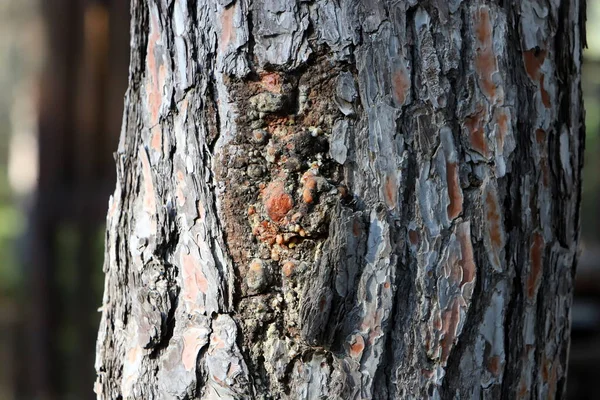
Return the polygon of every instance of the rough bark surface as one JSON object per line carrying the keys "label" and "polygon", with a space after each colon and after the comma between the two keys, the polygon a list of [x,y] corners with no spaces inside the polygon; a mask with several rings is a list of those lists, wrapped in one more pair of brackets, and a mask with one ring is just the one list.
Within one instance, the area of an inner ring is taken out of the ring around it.
{"label": "rough bark surface", "polygon": [[108,213],[105,296],[97,350],[95,389],[100,399],[237,399],[564,398],[569,340],[571,293],[577,254],[583,137],[580,77],[584,19],[584,1],[338,0],[137,0],[132,3],[132,61],[121,140],[116,155],[118,182]]}

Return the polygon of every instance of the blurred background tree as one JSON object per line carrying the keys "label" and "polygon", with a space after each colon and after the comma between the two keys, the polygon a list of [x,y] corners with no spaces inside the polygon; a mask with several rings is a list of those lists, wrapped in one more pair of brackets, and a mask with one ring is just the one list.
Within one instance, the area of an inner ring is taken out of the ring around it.
{"label": "blurred background tree", "polygon": [[105,216],[108,196],[114,188],[114,163],[112,154],[117,142],[127,81],[129,46],[129,6],[127,1],[57,0],[4,0],[0,5],[0,89],[0,284],[2,288],[0,316],[1,336],[0,398],[83,399],[92,398],[94,347],[99,315],[96,311],[101,299],[103,275],[101,271]]}

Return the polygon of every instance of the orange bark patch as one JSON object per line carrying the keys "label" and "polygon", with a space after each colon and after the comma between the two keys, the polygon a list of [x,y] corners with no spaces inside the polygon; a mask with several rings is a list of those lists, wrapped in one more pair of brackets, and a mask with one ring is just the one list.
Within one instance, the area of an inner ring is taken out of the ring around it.
{"label": "orange bark patch", "polygon": [[491,243],[494,249],[498,251],[503,247],[503,233],[501,225],[501,216],[497,199],[495,193],[492,192],[492,190],[488,190],[486,194],[485,203],[486,201],[486,218],[488,222],[489,230],[489,234]]}
{"label": "orange bark patch", "polygon": [[497,94],[496,85],[493,81],[493,74],[497,72],[497,62],[495,54],[493,52],[493,28],[490,19],[489,10],[486,8],[480,8],[476,16],[475,29],[477,42],[478,46],[476,50],[475,63],[475,68],[479,77],[480,88],[486,97],[495,104]]}
{"label": "orange bark patch", "polygon": [[211,354],[215,350],[222,349],[226,347],[226,344],[224,340],[217,333],[213,332],[211,335],[210,340]]}
{"label": "orange bark patch", "polygon": [[462,282],[463,273],[460,262],[455,251],[449,257],[448,262],[446,266],[447,270],[448,281],[454,283],[458,285]]}
{"label": "orange bark patch", "polygon": [[539,287],[543,265],[543,255],[545,244],[542,236],[536,232],[533,236],[533,240],[530,249],[530,271],[527,280],[527,295],[530,300],[533,300],[537,294]]}
{"label": "orange bark patch", "polygon": [[322,313],[325,309],[325,307],[327,303],[327,300],[325,296],[323,295],[322,295],[319,300],[319,309]]}
{"label": "orange bark patch", "polygon": [[282,78],[278,73],[270,72],[268,73],[264,73],[260,75],[260,85],[266,90],[273,93],[280,94],[282,90]]}
{"label": "orange bark patch", "polygon": [[353,224],[352,231],[354,236],[357,237],[359,236],[361,232],[361,228],[360,223],[359,221],[355,219],[353,222]]}
{"label": "orange bark patch", "polygon": [[558,378],[558,374],[559,362],[558,360],[553,361],[549,359],[544,355],[542,361],[542,374],[543,382],[548,385],[548,399],[554,399],[555,397]]}
{"label": "orange bark patch", "polygon": [[[267,125],[266,129],[269,135],[281,138],[283,138],[288,135],[288,129],[287,127],[290,121],[289,116],[283,116],[271,115],[266,118]],[[287,143],[285,147],[289,150],[294,150],[293,143]]]}
{"label": "orange bark patch", "polygon": [[542,157],[541,163],[542,175],[542,182],[543,186],[547,188],[549,186],[549,182],[550,178],[549,177],[550,173],[550,169],[549,169],[547,157]]}
{"label": "orange bark patch", "polygon": [[431,379],[434,375],[434,371],[432,370],[427,369],[423,369],[422,368],[421,373],[426,379]]}
{"label": "orange bark patch", "polygon": [[494,355],[488,360],[487,365],[488,371],[492,373],[492,375],[496,376],[496,377],[500,375],[501,369],[501,361],[500,356],[496,355]]}
{"label": "orange bark patch", "polygon": [[182,363],[186,371],[190,371],[196,367],[197,356],[199,351],[207,343],[207,333],[205,329],[201,328],[189,328],[183,332],[183,340]]}
{"label": "orange bark patch", "polygon": [[110,202],[108,214],[109,217],[111,217],[113,216],[115,212],[117,207],[116,206],[116,201],[113,199],[111,199]]}
{"label": "orange bark patch", "polygon": [[533,49],[523,52],[523,59],[525,66],[526,71],[529,77],[534,81],[538,82],[541,67],[544,62],[547,55],[547,50],[537,51]]}
{"label": "orange bark patch", "polygon": [[440,342],[441,346],[441,361],[445,364],[448,359],[455,340],[460,317],[460,310],[459,303],[455,297],[452,301],[450,308],[443,311],[442,319],[443,333],[444,335]]}
{"label": "orange bark patch", "polygon": [[448,204],[447,209],[448,218],[452,220],[458,217],[458,216],[462,211],[463,196],[462,191],[459,184],[458,168],[456,162],[448,162],[446,168],[446,175],[448,190],[448,194],[450,203]]}
{"label": "orange bark patch", "polygon": [[414,246],[417,246],[419,243],[419,235],[417,231],[413,230],[409,230],[408,234],[410,243]]}
{"label": "orange bark patch", "polygon": [[127,354],[127,359],[130,364],[134,364],[141,354],[141,350],[142,350],[140,346],[135,346],[130,349]]}
{"label": "orange bark patch", "polygon": [[365,343],[363,338],[361,335],[357,335],[352,339],[354,340],[352,344],[350,344],[349,350],[350,356],[354,357],[355,358],[360,358],[363,352],[365,347]]}
{"label": "orange bark patch", "polygon": [[497,147],[502,151],[504,144],[505,137],[508,132],[509,124],[509,116],[507,112],[504,108],[498,108],[495,112],[495,121],[497,125],[497,129],[496,138]]}
{"label": "orange bark patch", "polygon": [[264,204],[268,215],[272,220],[278,222],[293,208],[293,199],[284,189],[284,181],[274,181],[269,184],[265,190],[264,194],[265,198]]}
{"label": "orange bark patch", "polygon": [[527,386],[527,383],[522,379],[519,385],[518,398],[519,399],[525,399],[529,393],[529,390]]}
{"label": "orange bark patch", "polygon": [[303,200],[305,203],[309,204],[314,202],[314,199],[312,191],[308,189],[304,189],[302,194]]}
{"label": "orange bark patch", "polygon": [[197,296],[199,292],[206,293],[208,289],[208,282],[201,269],[199,262],[191,255],[182,254],[181,258],[183,267],[182,270],[183,281],[184,299],[188,301],[191,305],[197,303]]}
{"label": "orange bark patch", "polygon": [[550,95],[544,86],[545,76],[544,74],[540,72],[542,66],[547,56],[547,50],[542,51],[533,49],[524,52],[523,56],[526,72],[532,81],[539,84],[540,93],[542,102],[545,108],[551,108],[551,102]]}
{"label": "orange bark patch", "polygon": [[472,115],[466,118],[464,124],[467,129],[469,133],[471,148],[476,151],[485,156],[488,156],[488,151],[485,134],[484,124],[484,120],[487,114],[484,108],[480,107],[479,111]]}
{"label": "orange bark patch", "polygon": [[154,73],[150,72],[150,78],[149,76],[150,84],[146,89],[147,98],[150,114],[150,124],[153,126],[157,124],[159,120],[160,112],[160,108],[162,104],[162,88],[163,88],[166,76],[166,69],[164,65],[160,65],[158,69],[158,73]]}
{"label": "orange bark patch", "polygon": [[542,102],[544,104],[545,108],[551,108],[550,95],[547,91],[544,86],[544,83],[545,75],[540,76],[540,90]]}
{"label": "orange bark patch", "polygon": [[303,201],[308,204],[313,203],[315,199],[314,197],[316,193],[317,185],[317,181],[315,177],[312,173],[305,173],[302,179],[304,185],[303,194],[302,192]]}
{"label": "orange bark patch", "polygon": [[397,196],[398,190],[396,181],[393,176],[388,174],[385,179],[384,190],[384,199],[387,205],[391,209],[396,207],[397,201]]}
{"label": "orange bark patch", "polygon": [[546,136],[545,131],[541,129],[537,129],[536,132],[536,142],[541,145],[545,143]]}
{"label": "orange bark patch", "polygon": [[295,269],[296,265],[294,262],[290,261],[287,261],[283,264],[282,271],[285,277],[290,277],[293,273]]}
{"label": "orange bark patch", "polygon": [[442,319],[440,313],[435,313],[432,323],[435,330],[441,330],[443,326],[442,323],[443,325]]}
{"label": "orange bark patch", "polygon": [[157,124],[159,119],[160,108],[162,103],[162,90],[166,76],[166,68],[160,59],[158,65],[155,54],[156,48],[156,44],[160,38],[160,27],[156,13],[152,10],[151,15],[151,23],[146,55],[146,68],[147,72],[146,93],[146,97],[150,115],[150,124],[153,126]]}
{"label": "orange bark patch", "polygon": [[256,272],[261,272],[263,268],[262,262],[258,261],[254,260],[256,261],[251,262],[250,267],[249,265],[249,270]]}
{"label": "orange bark patch", "polygon": [[152,129],[152,134],[151,141],[150,145],[153,150],[160,152],[162,147],[162,137],[160,128],[158,126],[154,126]]}
{"label": "orange bark patch", "polygon": [[198,218],[200,219],[204,219],[205,217],[205,209],[203,205],[203,204],[198,201],[197,206]]}
{"label": "orange bark patch", "polygon": [[477,13],[476,20],[476,24],[475,28],[477,41],[482,44],[486,44],[491,43],[492,39],[492,27],[490,21],[489,11],[485,8],[480,8]]}
{"label": "orange bark patch", "polygon": [[182,182],[184,181],[185,177],[185,175],[183,171],[181,170],[177,170],[176,175],[177,181],[181,183]]}
{"label": "orange bark patch", "polygon": [[252,233],[260,240],[266,243],[270,246],[272,246],[275,244],[278,231],[277,227],[273,224],[268,221],[262,221],[254,227]]}
{"label": "orange bark patch", "polygon": [[408,95],[410,88],[410,78],[405,68],[403,66],[394,72],[392,78],[394,94],[396,101],[401,105],[405,104],[406,99]]}
{"label": "orange bark patch", "polygon": [[496,192],[493,187],[487,186],[485,196],[485,218],[487,222],[487,236],[489,248],[488,250],[491,264],[494,268],[499,269],[501,268],[500,254],[504,246],[504,233],[502,225],[502,216]]}
{"label": "orange bark patch", "polygon": [[461,285],[462,286],[466,283],[474,282],[475,276],[475,263],[470,231],[470,226],[468,222],[465,222],[460,225],[457,232],[457,236],[460,244],[461,252],[461,261],[460,263],[463,270],[463,275]]}
{"label": "orange bark patch", "polygon": [[221,33],[219,43],[219,53],[222,53],[227,47],[230,42],[235,39],[236,35],[235,29],[233,25],[233,21],[235,12],[235,4],[225,9],[222,14],[220,19],[221,25]]}

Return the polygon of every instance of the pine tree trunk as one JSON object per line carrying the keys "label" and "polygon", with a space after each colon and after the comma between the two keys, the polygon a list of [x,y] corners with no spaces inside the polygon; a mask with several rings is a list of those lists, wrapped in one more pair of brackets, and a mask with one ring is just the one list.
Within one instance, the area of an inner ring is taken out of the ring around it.
{"label": "pine tree trunk", "polygon": [[480,0],[383,1],[357,0],[280,1],[268,0],[135,0],[132,6],[132,60],[121,141],[116,155],[118,182],[108,212],[103,313],[97,347],[97,392],[100,399],[248,399],[565,398],[573,278],[577,256],[583,137],[580,79],[585,9],[583,0],[492,2]]}

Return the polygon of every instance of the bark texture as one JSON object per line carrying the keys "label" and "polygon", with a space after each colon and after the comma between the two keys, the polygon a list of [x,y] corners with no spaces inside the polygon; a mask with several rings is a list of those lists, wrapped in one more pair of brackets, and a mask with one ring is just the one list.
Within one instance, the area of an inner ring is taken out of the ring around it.
{"label": "bark texture", "polygon": [[132,60],[121,141],[116,155],[118,182],[108,213],[105,298],[98,342],[96,391],[100,399],[370,399],[564,398],[572,284],[577,254],[583,137],[580,77],[584,19],[584,1],[338,0],[151,0],[132,2]]}

